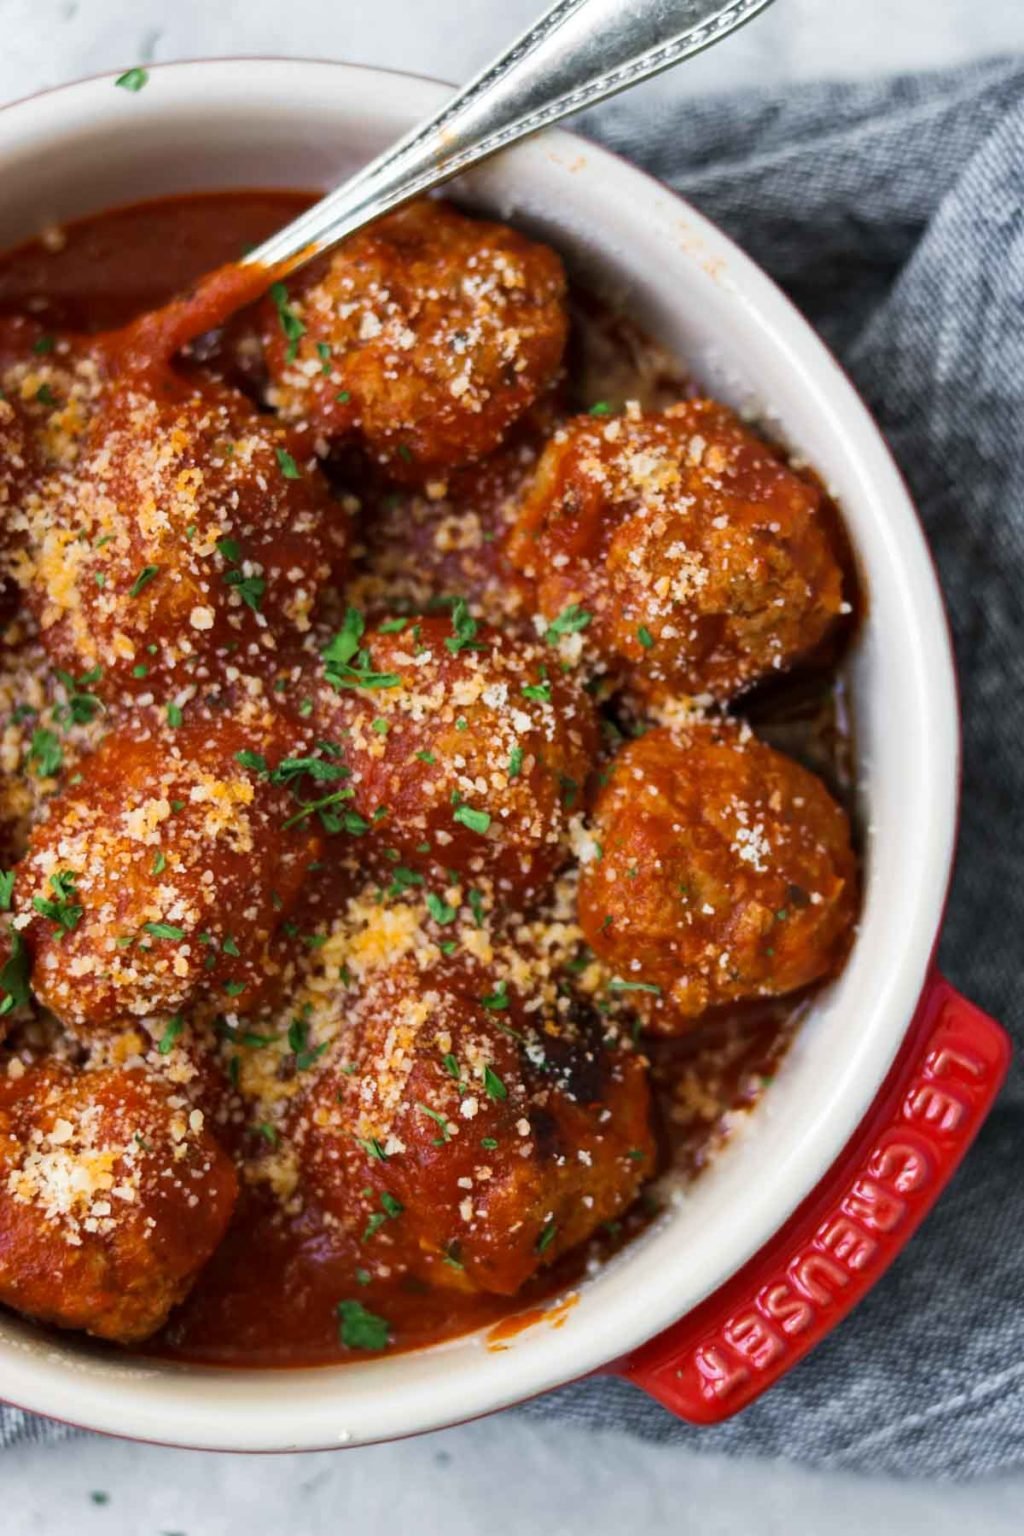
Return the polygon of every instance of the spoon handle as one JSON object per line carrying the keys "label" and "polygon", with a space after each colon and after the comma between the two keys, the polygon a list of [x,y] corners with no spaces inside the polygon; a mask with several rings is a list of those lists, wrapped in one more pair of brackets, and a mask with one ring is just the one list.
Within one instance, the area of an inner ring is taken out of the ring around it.
{"label": "spoon handle", "polygon": [[428,120],[251,253],[245,263],[285,273],[337,243],[358,228],[410,198],[422,194],[517,140],[653,75],[713,45],[766,8],[772,0],[558,0],[544,16]]}

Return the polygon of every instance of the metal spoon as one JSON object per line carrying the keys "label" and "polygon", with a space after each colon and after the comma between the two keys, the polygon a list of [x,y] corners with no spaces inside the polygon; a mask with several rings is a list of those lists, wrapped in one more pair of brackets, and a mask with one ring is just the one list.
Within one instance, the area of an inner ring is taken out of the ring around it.
{"label": "metal spoon", "polygon": [[371,221],[529,135],[660,72],[718,42],[768,7],[772,0],[558,0],[539,21],[457,93],[436,114],[230,268],[209,275],[192,294],[136,321],[120,339],[129,357],[143,364],[149,356],[170,356],[200,332],[221,324],[236,310],[259,296],[271,280],[295,271]]}
{"label": "metal spoon", "polygon": [[439,185],[504,147],[660,72],[720,41],[767,7],[771,0],[559,0],[538,22],[456,94],[435,115],[253,251],[243,263],[286,272],[293,270],[396,206]]}

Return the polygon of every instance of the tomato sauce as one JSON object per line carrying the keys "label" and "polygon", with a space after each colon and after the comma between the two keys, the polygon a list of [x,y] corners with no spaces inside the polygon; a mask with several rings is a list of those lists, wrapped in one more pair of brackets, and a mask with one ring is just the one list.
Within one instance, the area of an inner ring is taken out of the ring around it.
{"label": "tomato sauce", "polygon": [[[228,1235],[185,1302],[147,1348],[153,1354],[217,1365],[280,1366],[336,1364],[353,1352],[338,1346],[337,1302],[350,1297],[389,1319],[394,1347],[411,1349],[492,1325],[496,1348],[517,1329],[516,1315],[533,1322],[546,1299],[572,1291],[589,1260],[606,1258],[654,1218],[662,1201],[655,1184],[626,1216],[528,1285],[512,1300],[462,1289],[457,1272],[448,1286],[379,1278],[359,1287],[359,1257],[351,1242],[332,1238],[313,1208],[290,1220],[264,1194],[244,1192]],[[0,316],[30,314],[43,328],[91,333],[116,330],[178,295],[188,295],[201,276],[233,262],[308,205],[312,198],[293,192],[251,191],[177,197],[100,214],[0,257]],[[682,1040],[652,1041],[648,1048],[659,1112],[663,1168],[684,1179],[698,1174],[728,1132],[730,1117],[752,1108],[770,1081],[806,1006],[806,999],[731,1008]],[[764,737],[817,770],[848,804],[851,792],[850,742],[842,692],[831,656],[827,667],[812,668],[755,696],[752,712]],[[681,388],[679,370],[621,317],[611,315],[586,294],[574,296],[570,390],[582,398],[633,393],[654,404]],[[267,277],[228,271],[228,292],[249,296]],[[148,333],[147,345],[163,346],[172,332]],[[216,359],[216,338],[197,353]]]}

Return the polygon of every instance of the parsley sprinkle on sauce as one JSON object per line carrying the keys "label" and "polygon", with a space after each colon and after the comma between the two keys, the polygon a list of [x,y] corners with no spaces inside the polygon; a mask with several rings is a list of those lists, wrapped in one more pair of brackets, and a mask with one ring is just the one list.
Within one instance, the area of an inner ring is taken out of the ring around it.
{"label": "parsley sprinkle on sauce", "polygon": [[298,480],[302,478],[301,472],[291,452],[279,446],[275,451],[279,468],[284,478],[288,480]]}
{"label": "parsley sprinkle on sauce", "polygon": [[184,939],[186,931],[177,925],[164,922],[147,922],[142,925],[143,931],[152,936],[159,939],[174,942]]}
{"label": "parsley sprinkle on sauce", "polygon": [[480,809],[475,809],[467,805],[463,804],[456,807],[453,812],[453,819],[473,832],[483,835],[487,833],[491,824],[491,817],[488,812]]}
{"label": "parsley sprinkle on sauce", "polygon": [[356,1300],[343,1300],[337,1303],[337,1311],[340,1341],[346,1348],[379,1352],[389,1347],[390,1327],[385,1319],[372,1313]]}
{"label": "parsley sprinkle on sauce", "polygon": [[129,590],[129,596],[136,599],[151,581],[152,582],[159,573],[160,567],[156,565],[146,565],[138,574]]}
{"label": "parsley sprinkle on sauce", "polygon": [[457,909],[432,892],[426,894],[426,905],[431,917],[440,925],[446,925],[455,921],[458,915]]}
{"label": "parsley sprinkle on sauce", "polygon": [[276,310],[280,326],[289,344],[286,353],[286,359],[290,362],[295,360],[301,338],[306,332],[306,326],[291,305],[287,288],[283,282],[276,282],[269,288],[269,296]]}
{"label": "parsley sprinkle on sauce", "polygon": [[165,1029],[157,1045],[158,1053],[162,1056],[167,1055],[171,1052],[184,1030],[184,1020],[178,1015],[169,1020]]}
{"label": "parsley sprinkle on sauce", "polygon": [[508,1090],[505,1084],[495,1071],[489,1065],[484,1068],[483,1084],[485,1092],[490,1099],[497,1101],[505,1101],[508,1096]]}
{"label": "parsley sprinkle on sauce", "polygon": [[564,609],[549,625],[545,633],[545,639],[550,643],[554,643],[564,636],[578,633],[584,630],[592,621],[592,615],[578,604],[572,604]]}

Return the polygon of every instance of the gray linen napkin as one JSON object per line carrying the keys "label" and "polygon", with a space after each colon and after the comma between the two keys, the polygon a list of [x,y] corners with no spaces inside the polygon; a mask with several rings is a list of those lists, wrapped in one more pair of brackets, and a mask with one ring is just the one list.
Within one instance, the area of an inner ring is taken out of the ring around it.
{"label": "gray linen napkin", "polygon": [[[680,104],[653,117],[627,99],[585,124],[589,131],[679,189],[731,235],[780,282],[837,352],[876,415],[912,488],[939,565],[955,636],[966,726],[961,851],[939,959],[951,981],[1024,1040],[1024,1009],[1016,985],[1024,917],[1024,753],[1024,63],[1003,61],[960,71],[858,86],[816,86],[787,93]],[[595,1426],[626,1426],[647,1438],[737,1454],[783,1456],[814,1465],[962,1478],[1024,1464],[1024,1069],[1018,1054],[1008,1087],[974,1151],[922,1231],[866,1302],[817,1350],[748,1412],[715,1430],[691,1430],[626,1385],[602,1380],[568,1388],[523,1410]]]}
{"label": "gray linen napkin", "polygon": [[[689,103],[681,75],[678,106],[630,97],[584,120],[584,129],[675,186],[731,234],[783,285],[838,353],[877,416],[915,493],[938,559],[952,615],[964,700],[966,750],[961,854],[940,958],[952,981],[1024,1039],[1024,1009],[1014,987],[1024,913],[1024,840],[1013,813],[1024,797],[1024,63],[998,62],[961,71],[855,86],[827,85]],[[771,1393],[737,1419],[715,1430],[690,1430],[630,1387],[607,1379],[580,1384],[525,1406],[523,1413],[736,1454],[781,1456],[821,1466],[964,1478],[1024,1463],[1024,1177],[1024,1071],[1019,1060],[1007,1091],[967,1163],[918,1237],[858,1311]],[[0,1407],[0,1445],[64,1432]]]}

